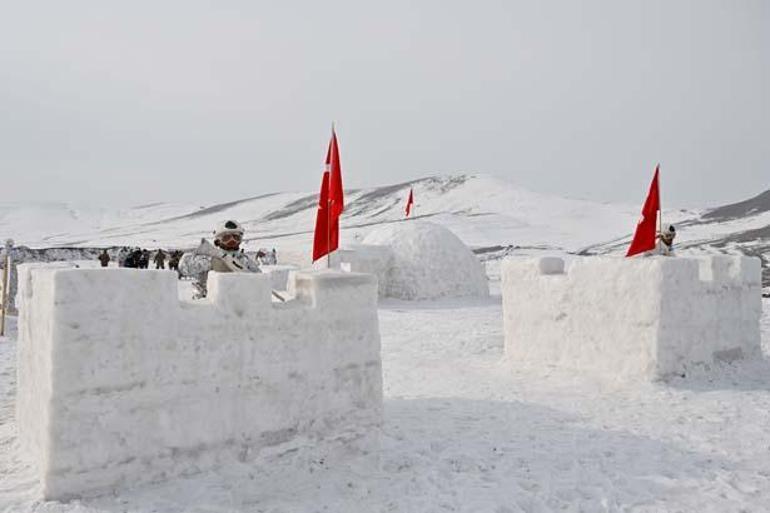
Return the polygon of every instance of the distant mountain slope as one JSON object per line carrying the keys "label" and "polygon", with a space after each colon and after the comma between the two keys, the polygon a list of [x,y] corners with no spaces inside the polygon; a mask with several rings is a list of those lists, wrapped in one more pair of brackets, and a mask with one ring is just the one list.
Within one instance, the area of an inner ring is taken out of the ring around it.
{"label": "distant mountain slope", "polygon": [[[387,223],[404,222],[403,209],[411,187],[415,193],[414,218],[430,220],[448,227],[485,259],[495,259],[507,254],[621,254],[626,248],[639,216],[640,205],[607,204],[559,197],[532,192],[492,176],[459,174],[446,176],[431,176],[407,182],[372,188],[346,191],[346,209],[342,219],[341,245],[358,242],[375,226]],[[0,204],[0,238],[12,237],[20,244],[37,248],[129,246],[190,248],[202,237],[210,237],[215,226],[224,219],[233,218],[242,222],[247,229],[246,248],[273,247],[296,263],[308,263],[317,202],[317,194],[284,192],[255,195],[242,199],[204,206],[173,203],[155,203],[127,209],[84,207],[60,203]],[[722,252],[756,255],[763,259],[766,270],[770,268],[770,190],[745,201],[704,211],[666,210],[663,218],[679,226],[678,247],[683,253]]]}
{"label": "distant mountain slope", "polygon": [[[719,253],[740,254],[761,258],[763,267],[763,281],[766,287],[770,287],[770,189],[748,200],[711,209],[699,213],[683,215],[679,220],[671,219],[678,225],[678,232],[676,246],[681,254]],[[625,249],[630,239],[630,233],[625,237],[592,245],[580,251],[585,255],[596,254],[619,253]]]}
{"label": "distant mountain slope", "polygon": [[715,208],[705,213],[701,218],[705,221],[723,221],[743,218],[763,213],[770,211],[770,190],[768,190],[754,197],[744,201]]}
{"label": "distant mountain slope", "polygon": [[[568,199],[531,192],[499,179],[483,175],[454,175],[429,177],[403,183],[367,189],[346,191],[346,209],[342,219],[342,243],[349,243],[361,238],[373,225],[403,221],[404,204],[410,188],[415,188],[414,217],[432,220],[447,226],[473,247],[514,246],[549,248],[560,251],[572,251],[608,236],[621,236],[636,222],[636,207],[623,206]],[[189,247],[195,245],[200,237],[209,236],[217,223],[226,218],[239,219],[247,229],[247,241],[255,245],[278,246],[297,251],[308,251],[314,223],[317,198],[316,193],[273,193],[203,207],[179,204],[157,203],[130,209],[115,210],[79,207],[65,204],[0,206],[0,233],[30,247],[86,247],[124,245]]]}

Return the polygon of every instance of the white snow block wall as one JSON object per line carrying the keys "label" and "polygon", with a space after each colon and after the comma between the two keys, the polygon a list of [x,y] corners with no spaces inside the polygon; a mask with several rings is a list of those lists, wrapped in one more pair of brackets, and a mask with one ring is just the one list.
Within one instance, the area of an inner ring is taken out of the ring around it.
{"label": "white snow block wall", "polygon": [[502,264],[502,286],[506,356],[516,365],[557,365],[602,373],[615,378],[634,377],[657,379],[675,375],[685,375],[692,366],[709,364],[715,361],[761,356],[759,323],[761,315],[760,261],[755,258],[719,256],[705,258],[661,257],[628,259],[595,257],[576,260],[566,269],[561,258],[519,259],[508,258]]}
{"label": "white snow block wall", "polygon": [[272,288],[280,291],[287,290],[289,285],[289,277],[292,271],[297,271],[299,267],[292,265],[268,265],[264,264],[260,266],[260,270],[269,276],[271,280]]}
{"label": "white snow block wall", "polygon": [[123,486],[156,481],[250,458],[261,447],[281,443],[299,435],[318,437],[363,429],[380,422],[382,403],[380,344],[378,327],[376,279],[369,275],[335,272],[300,272],[295,278],[296,299],[285,303],[272,303],[270,276],[263,274],[209,274],[209,298],[203,302],[181,303],[177,300],[177,278],[175,272],[125,269],[60,269],[22,266],[19,296],[22,302],[19,323],[17,414],[20,444],[35,459],[46,498],[60,499],[100,493]]}
{"label": "white snow block wall", "polygon": [[[380,296],[384,296],[387,289],[388,274],[393,264],[394,257],[393,252],[390,247],[382,245],[369,245],[359,244],[340,249],[331,254],[331,264],[333,268],[338,268],[347,272],[354,272],[372,274],[377,277]],[[316,265],[324,266],[326,262],[318,261]]]}
{"label": "white snow block wall", "polygon": [[378,277],[380,296],[411,300],[432,299],[447,297],[485,297],[489,295],[488,281],[482,264],[469,248],[447,228],[438,224],[409,220],[389,224],[376,229],[366,236],[361,245],[335,252],[332,257],[333,265],[349,271],[373,273]]}

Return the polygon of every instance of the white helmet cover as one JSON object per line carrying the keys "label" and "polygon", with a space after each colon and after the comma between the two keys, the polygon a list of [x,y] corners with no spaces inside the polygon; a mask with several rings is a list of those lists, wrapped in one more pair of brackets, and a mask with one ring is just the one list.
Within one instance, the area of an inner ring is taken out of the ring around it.
{"label": "white helmet cover", "polygon": [[676,235],[676,231],[675,226],[671,224],[666,223],[661,226],[661,235],[664,236],[668,236],[672,237]]}
{"label": "white helmet cover", "polygon": [[223,236],[226,234],[236,234],[242,237],[244,233],[244,230],[241,225],[237,221],[233,220],[227,220],[219,225],[214,233],[215,237],[215,240],[219,240]]}

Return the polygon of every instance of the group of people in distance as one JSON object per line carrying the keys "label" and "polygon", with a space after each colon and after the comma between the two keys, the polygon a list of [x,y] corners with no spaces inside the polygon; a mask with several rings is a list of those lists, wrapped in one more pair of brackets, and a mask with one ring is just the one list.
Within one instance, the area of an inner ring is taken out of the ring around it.
{"label": "group of people in distance", "polygon": [[[168,268],[172,270],[178,270],[179,262],[183,254],[182,251],[176,250],[167,253],[161,249],[158,249],[153,256],[148,249],[122,247],[117,256],[119,266],[129,268],[148,269],[151,261],[155,264],[155,269],[166,269],[166,259],[169,258]],[[98,257],[102,267],[108,267],[111,258],[106,248]]]}

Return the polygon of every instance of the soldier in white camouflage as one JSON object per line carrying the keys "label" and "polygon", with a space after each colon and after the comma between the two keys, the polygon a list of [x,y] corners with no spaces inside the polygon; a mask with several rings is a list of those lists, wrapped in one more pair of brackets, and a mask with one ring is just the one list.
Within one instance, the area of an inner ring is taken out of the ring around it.
{"label": "soldier in white camouflage", "polygon": [[674,256],[674,249],[673,245],[676,232],[674,225],[668,224],[663,224],[659,233],[655,248],[644,254],[650,256],[660,255],[665,256]]}
{"label": "soldier in white camouflage", "polygon": [[240,251],[240,245],[243,239],[244,230],[238,222],[233,220],[223,222],[214,233],[214,246],[203,238],[200,245],[196,250],[194,254],[210,256],[210,263],[208,268],[198,273],[194,286],[196,290],[195,299],[206,297],[207,291],[206,286],[208,271],[212,270],[218,272],[261,272],[258,264],[246,254]]}

